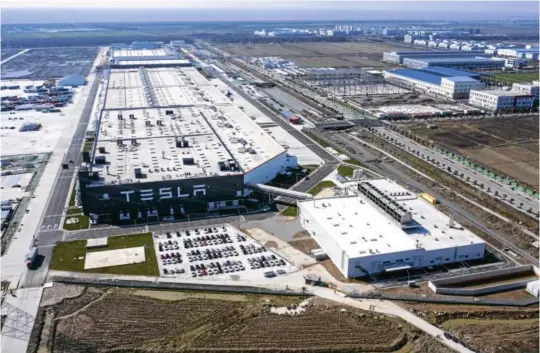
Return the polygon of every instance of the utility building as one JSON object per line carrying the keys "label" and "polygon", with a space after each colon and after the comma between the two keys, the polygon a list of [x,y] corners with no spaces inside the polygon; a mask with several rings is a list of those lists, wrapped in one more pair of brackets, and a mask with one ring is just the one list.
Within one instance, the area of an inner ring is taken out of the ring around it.
{"label": "utility building", "polygon": [[352,278],[387,272],[404,271],[409,269],[441,265],[483,258],[485,250],[485,242],[481,239],[439,211],[431,204],[393,182],[385,179],[358,182],[355,188],[356,195],[298,202],[301,224],[311,235],[345,276]]}

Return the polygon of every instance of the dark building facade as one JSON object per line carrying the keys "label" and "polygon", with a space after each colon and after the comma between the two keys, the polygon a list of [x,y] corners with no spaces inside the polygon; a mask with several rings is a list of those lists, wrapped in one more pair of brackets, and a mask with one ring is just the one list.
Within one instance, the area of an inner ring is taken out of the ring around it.
{"label": "dark building facade", "polygon": [[101,185],[92,179],[92,175],[87,171],[80,171],[79,180],[80,197],[84,214],[100,222],[122,223],[139,222],[153,222],[163,220],[181,219],[187,215],[215,211],[222,209],[237,208],[242,207],[244,200],[243,192],[244,188],[243,174],[175,180]]}

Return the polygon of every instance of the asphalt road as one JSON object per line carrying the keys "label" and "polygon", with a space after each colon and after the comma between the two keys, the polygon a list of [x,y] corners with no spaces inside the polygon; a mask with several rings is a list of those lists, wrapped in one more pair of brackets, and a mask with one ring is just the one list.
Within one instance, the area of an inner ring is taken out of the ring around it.
{"label": "asphalt road", "polygon": [[82,161],[81,148],[84,142],[87,128],[95,99],[101,79],[101,75],[97,73],[95,78],[75,132],[69,148],[63,160],[63,164],[68,162],[70,169],[61,169],[56,180],[43,217],[40,229],[56,229],[61,227],[61,221],[67,199],[70,195],[72,179],[75,173],[75,168],[80,165]]}
{"label": "asphalt road", "polygon": [[[473,187],[529,216],[534,217],[532,213],[528,212],[529,209],[536,213],[538,212],[538,201],[532,197],[520,192],[512,190],[511,186],[496,181],[469,168],[442,155],[403,136],[395,132],[382,127],[374,129],[378,132],[387,136],[384,137],[387,141],[391,138],[403,145],[396,146],[412,154],[415,150],[419,152],[422,159],[446,173],[449,166],[452,170],[457,170],[459,174],[455,177],[459,177]],[[478,184],[473,184],[475,180]],[[484,187],[479,186],[484,183]],[[508,201],[513,198],[513,202]],[[430,160],[426,161],[429,156]]]}

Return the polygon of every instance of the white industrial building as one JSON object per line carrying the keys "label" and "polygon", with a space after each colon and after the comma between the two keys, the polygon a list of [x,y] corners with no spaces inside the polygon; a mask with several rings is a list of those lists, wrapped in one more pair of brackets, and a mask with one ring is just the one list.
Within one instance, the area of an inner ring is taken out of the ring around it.
{"label": "white industrial building", "polygon": [[367,275],[433,266],[483,258],[485,249],[484,241],[443,214],[426,201],[392,181],[381,179],[360,182],[353,187],[355,195],[298,202],[300,220],[302,225],[328,255],[343,274],[349,278],[362,277]]}
{"label": "white industrial building", "polygon": [[524,110],[533,108],[534,95],[514,91],[498,90],[471,90],[469,97],[469,104],[489,110],[493,111],[506,110]]}
{"label": "white industrial building", "polygon": [[518,92],[533,96],[534,99],[539,99],[539,84],[537,83],[514,83],[512,86],[512,91]]}

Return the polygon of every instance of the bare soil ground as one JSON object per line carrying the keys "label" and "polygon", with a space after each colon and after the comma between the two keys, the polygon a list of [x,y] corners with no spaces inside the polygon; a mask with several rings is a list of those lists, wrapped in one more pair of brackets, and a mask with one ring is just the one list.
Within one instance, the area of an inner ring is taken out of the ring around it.
{"label": "bare soil ground", "polygon": [[[320,247],[315,240],[310,238],[311,239],[304,239],[294,240],[288,243],[296,249],[299,250],[308,255],[310,255],[310,251],[316,249],[320,248]],[[322,265],[335,279],[341,282],[349,282],[350,280],[342,274],[338,268],[332,261],[330,258],[325,260],[319,261],[317,262]]]}
{"label": "bare soil ground", "polygon": [[354,42],[332,43],[317,42],[315,43],[279,43],[259,45],[246,45],[234,44],[221,46],[222,49],[233,55],[260,57],[265,56],[277,56],[294,61],[300,67],[372,67],[376,68],[389,67],[390,65],[381,61],[383,52],[403,49],[403,46],[389,43],[358,43]]}
{"label": "bare soil ground", "polygon": [[396,94],[389,96],[380,96],[378,97],[373,95],[356,97],[353,100],[364,108],[371,109],[391,104],[428,104],[444,103],[444,100],[433,97],[411,92]]}
{"label": "bare soil ground", "polygon": [[498,171],[515,179],[537,188],[539,184],[539,176],[538,169],[539,158],[538,154],[539,120],[537,116],[521,117],[500,118],[453,122],[454,121],[437,122],[437,129],[429,129],[425,123],[415,123],[407,124],[407,128],[419,136],[426,137],[435,143],[451,150],[455,150],[479,162],[489,168]]}
{"label": "bare soil ground", "polygon": [[34,341],[31,352],[35,352],[39,346],[47,351],[76,353],[81,352],[238,352],[381,352],[420,353],[425,352],[448,353],[444,347],[398,318],[350,308],[343,313],[338,303],[316,298],[309,303],[302,314],[292,315],[279,315],[270,313],[270,309],[262,304],[268,299],[276,306],[290,305],[299,301],[296,297],[287,297],[248,295],[239,295],[239,300],[233,299],[231,294],[206,294],[191,292],[156,291],[106,288],[90,288],[85,289],[79,297],[60,300],[55,304],[42,309],[42,313],[47,309],[49,315],[54,315],[51,333],[42,337],[49,337],[49,342]]}
{"label": "bare soil ground", "polygon": [[399,303],[404,307],[410,309],[413,313],[435,325],[439,326],[480,351],[492,353],[499,352],[531,353],[539,351],[539,342],[538,307],[520,308],[512,308],[477,306],[432,304],[428,303]]}

